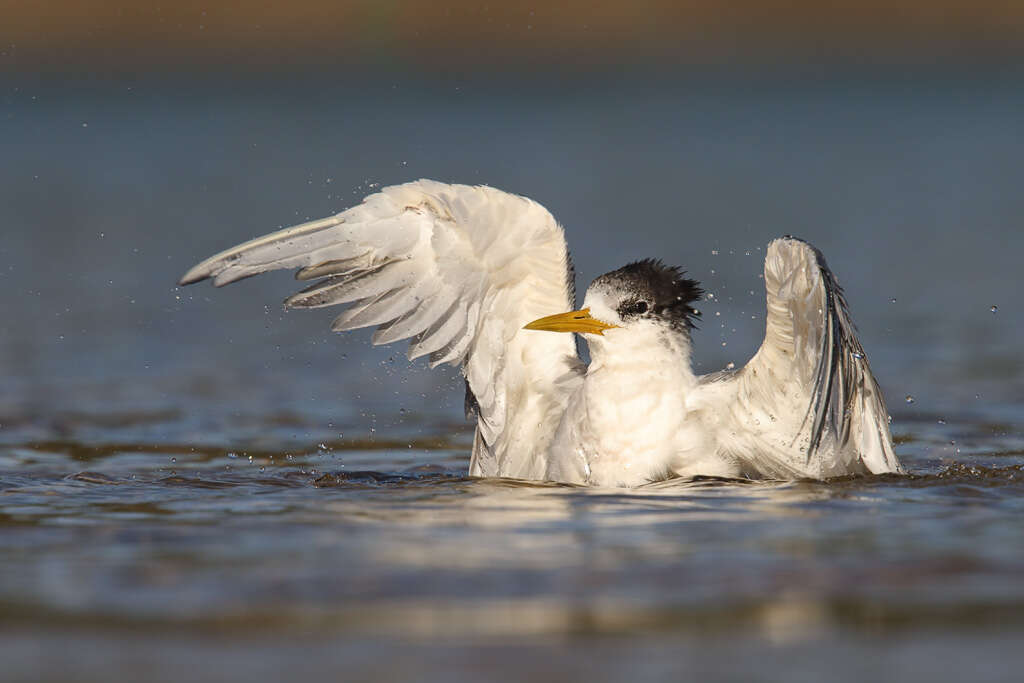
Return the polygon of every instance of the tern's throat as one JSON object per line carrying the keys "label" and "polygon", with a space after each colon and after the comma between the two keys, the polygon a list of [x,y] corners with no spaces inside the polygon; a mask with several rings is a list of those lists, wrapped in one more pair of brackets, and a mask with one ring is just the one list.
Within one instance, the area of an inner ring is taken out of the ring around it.
{"label": "tern's throat", "polygon": [[643,327],[609,331],[601,338],[588,335],[591,358],[586,382],[594,390],[620,392],[623,399],[654,391],[664,391],[671,386],[674,393],[687,393],[697,382],[691,367],[691,345],[688,333],[652,325]]}

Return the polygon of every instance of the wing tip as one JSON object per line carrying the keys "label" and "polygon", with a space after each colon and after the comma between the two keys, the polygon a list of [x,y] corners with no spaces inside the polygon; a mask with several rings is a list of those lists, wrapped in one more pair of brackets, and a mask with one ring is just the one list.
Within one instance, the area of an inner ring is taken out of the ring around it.
{"label": "wing tip", "polygon": [[786,234],[769,242],[767,249],[768,254],[777,253],[784,249],[800,250],[805,252],[812,256],[817,265],[824,270],[829,270],[826,260],[822,251],[816,247],[810,242],[802,238],[790,234]]}
{"label": "wing tip", "polygon": [[783,249],[798,249],[802,250],[807,249],[813,252],[817,252],[817,250],[811,243],[804,239],[789,234],[785,234],[770,241],[767,248],[769,253]]}
{"label": "wing tip", "polygon": [[208,266],[207,262],[203,262],[188,270],[178,281],[178,286],[185,286],[202,281],[211,277],[212,273]]}
{"label": "wing tip", "polygon": [[806,240],[788,234],[770,241],[765,253],[764,273],[767,289],[771,290],[772,283],[779,287],[793,278],[794,274],[802,270],[810,276],[810,282],[803,283],[805,287],[813,287],[817,278],[834,279],[822,252]]}
{"label": "wing tip", "polygon": [[230,268],[240,258],[236,248],[212,256],[192,267],[179,279],[179,285],[184,286],[212,278],[214,287],[220,287],[256,273],[250,273],[243,269]]}

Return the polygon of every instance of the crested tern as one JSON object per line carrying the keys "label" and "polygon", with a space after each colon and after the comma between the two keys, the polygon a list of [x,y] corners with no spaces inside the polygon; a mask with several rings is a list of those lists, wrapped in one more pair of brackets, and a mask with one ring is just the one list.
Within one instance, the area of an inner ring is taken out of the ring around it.
{"label": "crested tern", "polygon": [[[215,287],[275,269],[297,269],[296,279],[318,281],[285,300],[286,307],[309,308],[350,304],[331,324],[334,331],[376,326],[374,345],[410,339],[409,359],[428,355],[431,367],[444,363],[460,366],[466,382],[467,415],[477,418],[469,475],[628,487],[679,476],[788,479],[902,471],[893,450],[885,402],[851,322],[843,293],[822,254],[808,243],[788,236],[770,242],[763,271],[767,297],[766,335],[760,348],[745,367],[699,376],[691,368],[691,332],[702,289],[678,269],[654,260],[638,261],[596,278],[587,290],[581,307],[576,309],[573,271],[562,228],[545,208],[530,199],[491,188],[422,180],[385,188],[339,214],[275,232],[214,255],[185,273],[181,285],[212,278]],[[578,333],[589,345],[591,362],[583,365],[571,333]]]}

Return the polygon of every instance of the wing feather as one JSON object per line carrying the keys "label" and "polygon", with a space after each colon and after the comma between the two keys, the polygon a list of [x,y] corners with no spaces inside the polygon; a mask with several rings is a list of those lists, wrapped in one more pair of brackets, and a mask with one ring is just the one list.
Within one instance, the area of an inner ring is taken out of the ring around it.
{"label": "wing feather", "polygon": [[373,336],[372,341],[374,345],[382,345],[414,336],[423,331],[430,322],[437,319],[447,308],[451,302],[435,293],[425,297],[416,296],[416,304],[413,309],[389,323],[380,326]]}
{"label": "wing feather", "polygon": [[751,361],[732,377],[739,390],[738,410],[758,424],[764,419],[772,422],[771,434],[790,431],[785,443],[760,443],[758,450],[771,462],[762,468],[780,475],[830,476],[859,471],[877,473],[901,470],[892,447],[885,402],[850,317],[844,294],[820,251],[804,241],[788,237],[772,241],[766,254],[765,279],[767,294],[766,338]]}
{"label": "wing feather", "polygon": [[372,261],[372,251],[366,251],[358,256],[329,260],[314,266],[305,267],[296,272],[295,277],[298,281],[310,280],[320,277],[336,275],[353,275],[359,272],[371,270],[373,266]]}
{"label": "wing feather", "polygon": [[300,291],[284,300],[287,307],[315,308],[374,298],[394,289],[403,289],[415,283],[416,279],[420,272],[418,265],[408,260],[396,261],[389,260],[369,269],[348,275],[332,276]]}
{"label": "wing feather", "polygon": [[[344,212],[265,235],[215,255],[190,269],[181,280],[182,285],[210,278],[217,287],[275,269],[298,269],[296,279],[315,282],[285,300],[287,307],[314,308],[348,303],[350,307],[335,318],[331,328],[338,331],[378,325],[373,342],[383,344],[410,338],[409,359],[428,355],[432,367],[442,363],[460,364],[479,409],[479,435],[493,463],[513,454],[494,455],[509,420],[507,394],[525,395],[527,386],[556,407],[566,386],[565,374],[579,373],[574,344],[569,335],[546,335],[531,340],[532,349],[550,347],[553,363],[526,363],[525,342],[517,334],[528,321],[573,307],[568,253],[562,230],[548,211],[531,200],[491,188],[454,185],[422,180],[386,188]],[[476,471],[483,474],[502,474],[480,466]],[[514,463],[505,469],[520,471]]]}
{"label": "wing feather", "polygon": [[[480,334],[477,324],[480,312],[480,301],[472,301],[468,307],[465,320],[465,328],[455,335],[441,348],[429,355],[429,363],[432,368],[445,363],[457,364],[466,353],[476,334]],[[497,375],[487,378],[474,373],[472,369],[486,365],[490,365],[498,354],[485,353],[477,358],[478,362],[466,367],[464,371],[475,394],[484,390],[489,382],[502,383],[502,377]],[[493,344],[481,345],[488,349],[496,349],[499,345]],[[470,374],[474,375],[474,379],[470,379]]]}
{"label": "wing feather", "polygon": [[437,319],[429,329],[415,337],[411,343],[408,355],[410,361],[425,355],[432,354],[448,344],[451,340],[464,334],[466,327],[467,307],[464,301],[456,300],[443,316]]}

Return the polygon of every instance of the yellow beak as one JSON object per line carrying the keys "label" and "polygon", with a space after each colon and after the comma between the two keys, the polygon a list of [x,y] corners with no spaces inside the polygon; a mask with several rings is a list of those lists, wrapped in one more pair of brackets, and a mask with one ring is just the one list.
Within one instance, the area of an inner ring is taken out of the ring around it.
{"label": "yellow beak", "polygon": [[606,323],[592,317],[589,312],[589,308],[544,317],[525,325],[524,329],[561,332],[573,332],[603,335],[604,330],[619,327],[615,325]]}

